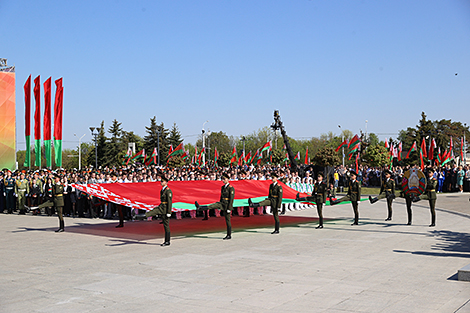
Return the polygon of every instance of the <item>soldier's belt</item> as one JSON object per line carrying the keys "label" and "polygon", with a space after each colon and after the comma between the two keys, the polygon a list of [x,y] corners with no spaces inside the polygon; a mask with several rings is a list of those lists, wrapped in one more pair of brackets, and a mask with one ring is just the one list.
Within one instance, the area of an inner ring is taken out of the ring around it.
{"label": "soldier's belt", "polygon": [[5,187],[5,188],[10,190],[14,188],[12,187]]}
{"label": "soldier's belt", "polygon": [[384,189],[387,191],[392,191],[392,189]]}
{"label": "soldier's belt", "polygon": [[167,204],[169,202],[161,202],[161,204]]}
{"label": "soldier's belt", "polygon": [[435,191],[435,189],[427,189],[429,190],[425,190],[428,191]]}
{"label": "soldier's belt", "polygon": [[22,192],[26,191],[26,189],[18,189],[18,191]]}
{"label": "soldier's belt", "polygon": [[228,202],[229,198],[222,198],[222,200],[227,200]]}
{"label": "soldier's belt", "polygon": [[278,196],[277,195],[273,195],[272,197],[277,198]]}

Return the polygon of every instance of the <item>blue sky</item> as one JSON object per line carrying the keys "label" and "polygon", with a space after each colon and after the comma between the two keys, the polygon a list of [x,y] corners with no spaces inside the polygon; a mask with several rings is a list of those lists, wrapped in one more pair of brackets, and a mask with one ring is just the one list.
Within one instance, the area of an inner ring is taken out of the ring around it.
{"label": "blue sky", "polygon": [[64,79],[64,147],[75,147],[78,136],[86,134],[84,141],[91,141],[89,126],[98,126],[103,119],[107,128],[115,118],[122,123],[123,128],[144,136],[151,117],[155,116],[169,128],[175,121],[187,142],[195,142],[204,122],[210,120],[204,128],[236,136],[248,134],[272,123],[273,109],[279,109],[289,135],[294,138],[317,137],[330,131],[339,134],[338,124],[355,133],[365,129],[366,119],[369,133],[390,134],[417,124],[423,110],[431,120],[450,119],[470,124],[470,1],[457,0],[441,1],[426,0],[422,1],[241,1],[166,1],[44,1],[0,0],[0,28],[2,35],[0,56],[16,67],[17,91],[17,127],[18,149],[24,149],[24,102],[23,85],[29,75]]}

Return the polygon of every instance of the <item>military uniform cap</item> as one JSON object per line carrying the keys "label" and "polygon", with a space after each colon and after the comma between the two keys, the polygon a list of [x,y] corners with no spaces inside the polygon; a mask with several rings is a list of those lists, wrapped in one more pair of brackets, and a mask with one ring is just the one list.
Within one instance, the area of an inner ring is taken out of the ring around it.
{"label": "military uniform cap", "polygon": [[392,175],[391,171],[387,169],[384,171],[384,174]]}
{"label": "military uniform cap", "polygon": [[223,173],[222,175],[222,179],[223,178],[229,179],[230,178],[228,174],[227,173]]}
{"label": "military uniform cap", "polygon": [[357,176],[357,173],[354,171],[350,171],[350,175],[354,175]]}
{"label": "military uniform cap", "polygon": [[169,180],[165,175],[161,175],[161,181],[163,181],[168,182]]}
{"label": "military uniform cap", "polygon": [[273,177],[278,178],[278,174],[277,173],[273,171],[273,172],[270,173],[271,177]]}
{"label": "military uniform cap", "polygon": [[317,177],[319,176],[324,177],[324,176],[323,172],[318,172]]}

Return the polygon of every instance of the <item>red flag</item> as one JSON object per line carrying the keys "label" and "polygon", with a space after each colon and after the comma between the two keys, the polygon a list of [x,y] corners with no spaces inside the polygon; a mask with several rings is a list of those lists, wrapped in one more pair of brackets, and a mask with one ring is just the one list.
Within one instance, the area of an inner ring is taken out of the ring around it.
{"label": "red flag", "polygon": [[247,163],[251,160],[251,151],[246,155],[245,160],[244,162]]}
{"label": "red flag", "polygon": [[35,166],[41,167],[41,118],[40,95],[40,74],[34,80],[34,89],[33,89],[35,100],[35,104],[36,104],[34,121],[35,123],[34,129],[35,135]]}
{"label": "red flag", "polygon": [[309,163],[308,152],[308,148],[307,146],[306,153],[304,163],[306,165],[310,164]]}
{"label": "red flag", "polygon": [[450,144],[449,151],[451,160],[452,159],[454,159],[453,144],[453,140],[451,136],[450,139]]}
{"label": "red flag", "polygon": [[234,146],[232,153],[232,157],[230,163],[231,164],[235,162],[237,162],[237,157],[236,146]]}
{"label": "red flag", "polygon": [[426,158],[427,156],[426,150],[427,151],[426,147],[426,143],[424,138],[423,137],[421,145],[420,149],[421,147],[421,152],[422,156]]}
{"label": "red flag", "polygon": [[181,142],[169,155],[169,157],[171,157],[182,154],[184,153],[183,142]]}
{"label": "red flag", "polygon": [[55,162],[56,166],[61,167],[62,165],[62,128],[63,106],[63,91],[64,89],[62,85],[62,78],[55,81],[56,87],[55,101],[54,108],[54,142],[55,158]]}
{"label": "red flag", "polygon": [[389,148],[389,145],[387,139],[385,139],[385,148]]}
{"label": "red flag", "polygon": [[52,161],[51,140],[51,78],[48,78],[44,83],[44,101],[45,99],[44,108],[45,106],[44,113],[44,126],[43,133],[45,150],[46,166],[51,169],[52,165]]}
{"label": "red flag", "polygon": [[335,152],[337,152],[343,147],[348,147],[348,143],[347,139],[343,141],[335,150]]}
{"label": "red flag", "polygon": [[463,151],[464,143],[463,137],[461,137],[461,147],[460,151],[461,157],[461,165],[464,160],[464,155]]}
{"label": "red flag", "polygon": [[398,161],[401,161],[402,160],[401,155],[402,157],[402,142],[400,142],[398,148]]}
{"label": "red flag", "polygon": [[410,153],[417,150],[417,146],[416,141],[415,141],[408,152],[405,158],[406,159],[408,159],[410,155]]}
{"label": "red flag", "polygon": [[358,173],[358,166],[359,152],[356,156],[355,162],[356,168],[356,173]]}
{"label": "red flag", "polygon": [[434,158],[434,150],[437,146],[437,145],[434,138],[433,138],[431,142],[429,150],[428,157],[429,160],[433,160]]}
{"label": "red flag", "polygon": [[217,149],[218,148],[215,148],[214,157],[214,162],[216,166],[217,168],[218,166],[218,162],[217,164],[219,156]]}
{"label": "red flag", "polygon": [[422,172],[424,169],[424,156],[423,151],[424,150],[420,149],[420,165]]}
{"label": "red flag", "polygon": [[168,155],[169,157],[172,153],[173,151],[173,147],[170,143],[170,147]]}
{"label": "red flag", "polygon": [[24,87],[25,101],[25,129],[26,149],[26,153],[24,165],[25,167],[29,167],[31,166],[30,159],[30,137],[31,115],[31,75],[30,75],[25,83]]}
{"label": "red flag", "polygon": [[352,145],[353,148],[353,150],[356,145],[357,147],[360,141],[360,139],[357,134],[351,139],[352,140],[348,143],[348,147],[349,149]]}

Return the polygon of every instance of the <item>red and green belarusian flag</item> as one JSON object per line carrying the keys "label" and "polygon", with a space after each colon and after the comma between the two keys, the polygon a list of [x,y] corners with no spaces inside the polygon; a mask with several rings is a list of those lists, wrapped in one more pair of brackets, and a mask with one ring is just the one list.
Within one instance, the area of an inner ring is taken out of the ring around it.
{"label": "red and green belarusian flag", "polygon": [[304,163],[306,165],[310,164],[309,163],[308,152],[308,148],[307,146],[306,153]]}
{"label": "red and green belarusian flag", "polygon": [[338,152],[342,147],[346,147],[347,149],[348,145],[348,141],[346,138],[335,150],[335,152]]}
{"label": "red and green belarusian flag", "polygon": [[156,146],[153,151],[151,156],[150,157],[145,163],[146,166],[153,165],[151,164],[156,165],[157,163],[157,155],[158,157]]}
{"label": "red and green belarusian flag", "polygon": [[398,161],[401,161],[402,160],[401,156],[402,158],[402,142],[400,142],[398,148]]}
{"label": "red and green belarusian flag", "polygon": [[62,78],[60,78],[55,81],[56,87],[55,101],[54,108],[54,143],[55,159],[55,163],[57,167],[62,167],[62,127],[63,105],[63,93]]}
{"label": "red and green belarusian flag", "polygon": [[31,113],[31,75],[30,75],[25,83],[24,87],[25,101],[25,129],[26,149],[26,153],[24,165],[26,167],[30,167],[31,165],[30,139]]}
{"label": "red and green belarusian flag", "polygon": [[271,141],[268,141],[261,149],[261,154],[263,151],[267,151],[271,150],[272,146],[272,145]]}
{"label": "red and green belarusian flag", "polygon": [[124,165],[125,164],[127,165],[132,156],[132,152],[131,148],[128,148],[128,149],[125,156],[124,155],[123,160],[122,164]]}
{"label": "red and green belarusian flag", "polygon": [[169,158],[179,155],[180,155],[184,154],[183,143],[182,141],[169,155]]}
{"label": "red and green belarusian flag", "polygon": [[198,165],[201,165],[203,155],[205,155],[205,147],[203,147],[198,157]]}
{"label": "red and green belarusian flag", "polygon": [[34,122],[35,144],[35,166],[41,167],[41,119],[40,96],[40,74],[34,80],[34,89],[33,89],[36,107],[35,108]]}
{"label": "red and green belarusian flag", "polygon": [[353,154],[359,150],[360,142],[360,140],[356,133],[356,135],[351,139],[351,140],[348,145],[348,148],[351,150],[347,153],[350,155],[350,158]]}
{"label": "red and green belarusian flag", "polygon": [[411,152],[416,151],[417,151],[417,145],[415,140],[414,142],[407,154],[405,158],[406,159],[408,159],[411,153]]}
{"label": "red and green belarusian flag", "polygon": [[189,150],[187,151],[185,150],[182,156],[183,160],[185,160],[189,158],[190,154],[189,155]]}
{"label": "red and green belarusian flag", "polygon": [[300,155],[300,150],[295,157],[294,159],[297,161],[300,161],[301,156]]}
{"label": "red and green belarusian flag", "polygon": [[215,146],[214,157],[214,163],[217,168],[218,166],[218,161],[219,155],[216,147]]}
{"label": "red and green belarusian flag", "polygon": [[464,148],[463,149],[464,145],[464,140],[462,136],[461,139],[461,145],[460,150],[461,162],[465,161],[464,160],[464,152],[463,154]]}
{"label": "red and green belarusian flag", "polygon": [[146,157],[145,150],[146,149],[142,149],[142,150],[132,156],[131,159],[132,161],[136,161],[141,159],[145,160]]}
{"label": "red and green belarusian flag", "polygon": [[385,139],[385,148],[387,148],[388,150],[389,146],[387,139]]}
{"label": "red and green belarusian flag", "polygon": [[429,148],[428,158],[429,160],[433,160],[434,158],[434,150],[437,146],[435,139],[433,138],[431,142],[431,144]]}
{"label": "red and green belarusian flag", "polygon": [[230,163],[231,164],[235,162],[237,162],[237,155],[236,146],[234,146],[233,149],[232,153],[232,157]]}
{"label": "red and green belarusian flag", "polygon": [[449,153],[451,159],[454,159],[453,144],[453,140],[451,136],[450,138]]}
{"label": "red and green belarusian flag", "polygon": [[249,164],[250,163],[252,158],[251,155],[251,150],[246,156],[244,162],[245,164]]}
{"label": "red and green belarusian flag", "polygon": [[46,167],[51,168],[52,166],[52,158],[51,135],[51,77],[44,82],[44,127],[43,132],[45,151]]}
{"label": "red and green belarusian flag", "polygon": [[425,138],[423,138],[422,141],[420,148],[420,154],[425,158],[427,158],[427,150],[426,145]]}

